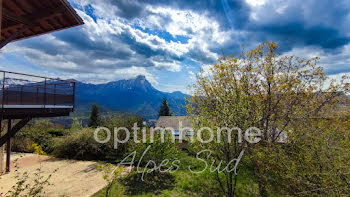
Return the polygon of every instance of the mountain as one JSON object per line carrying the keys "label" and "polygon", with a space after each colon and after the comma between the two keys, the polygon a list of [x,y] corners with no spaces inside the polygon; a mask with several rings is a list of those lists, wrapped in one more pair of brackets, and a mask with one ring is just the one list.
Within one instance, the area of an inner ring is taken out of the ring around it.
{"label": "mountain", "polygon": [[98,103],[102,109],[117,111],[132,112],[149,119],[156,118],[157,116],[161,101],[165,97],[168,101],[172,112],[176,115],[186,115],[185,103],[185,99],[188,95],[178,91],[170,93],[160,91],[154,88],[144,76],[139,76],[135,78],[127,80],[122,80],[111,82],[104,84],[89,84],[76,81],[76,101],[77,111],[85,111],[89,110],[92,103]]}

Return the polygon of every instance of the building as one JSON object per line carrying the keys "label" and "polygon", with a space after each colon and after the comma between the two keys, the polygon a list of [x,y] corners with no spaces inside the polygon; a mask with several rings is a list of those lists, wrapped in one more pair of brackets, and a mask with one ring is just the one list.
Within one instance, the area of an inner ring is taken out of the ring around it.
{"label": "building", "polygon": [[[160,116],[155,125],[156,128],[162,128],[169,131],[172,131],[172,137],[176,140],[181,142],[180,138],[181,139],[182,139],[182,143],[178,146],[181,149],[186,149],[189,138],[194,137],[194,134],[193,127],[191,119],[187,116]],[[183,131],[182,134],[182,138],[179,137],[181,137],[181,130]]]}
{"label": "building", "polygon": [[[8,131],[4,134],[0,130],[0,174],[2,171],[4,146],[6,143],[6,171],[10,172],[10,164],[11,138],[33,118],[44,117],[69,116],[70,113],[74,111],[75,87],[75,82],[65,80],[50,78],[15,72],[0,71],[0,103],[1,105],[0,124],[6,119]],[[39,0],[22,0],[18,1],[10,0],[0,0],[0,49],[7,45],[8,43],[65,29],[81,25],[83,24],[83,20],[78,16],[67,0],[49,0],[45,1]]]}

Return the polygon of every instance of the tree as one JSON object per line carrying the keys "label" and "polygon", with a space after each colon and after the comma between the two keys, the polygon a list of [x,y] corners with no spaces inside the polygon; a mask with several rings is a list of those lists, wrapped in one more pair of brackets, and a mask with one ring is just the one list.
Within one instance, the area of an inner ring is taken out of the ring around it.
{"label": "tree", "polygon": [[[244,131],[250,127],[258,127],[262,132],[262,139],[258,144],[238,143],[239,132],[233,129],[231,136],[227,131],[223,131],[221,143],[195,144],[200,148],[212,149],[212,156],[207,159],[215,163],[222,161],[224,166],[237,157],[244,150],[246,161],[250,162],[254,169],[255,178],[258,184],[260,196],[268,196],[268,190],[271,186],[269,170],[275,170],[280,173],[285,173],[273,163],[278,163],[278,158],[283,158],[291,164],[290,169],[293,167],[291,154],[304,155],[294,149],[289,148],[290,152],[276,151],[280,148],[288,149],[289,142],[277,143],[284,132],[291,130],[294,134],[298,133],[296,140],[307,134],[308,130],[298,130],[298,121],[303,120],[305,124],[311,126],[312,120],[324,117],[324,114],[329,113],[334,109],[338,102],[338,98],[350,90],[345,77],[338,81],[328,79],[321,67],[317,66],[319,58],[305,59],[292,56],[282,56],[277,53],[278,47],[276,43],[267,42],[261,44],[256,48],[247,52],[243,50],[238,57],[232,56],[220,58],[219,63],[213,66],[207,74],[203,72],[197,77],[197,81],[194,85],[194,94],[191,99],[191,104],[187,106],[188,112],[198,128],[203,127],[214,129],[226,127],[231,128],[237,127]],[[237,180],[237,174],[230,172],[225,173],[217,173],[217,180],[226,196],[235,196]],[[322,135],[313,135],[314,140],[322,140]],[[311,161],[297,164],[300,165],[311,165]],[[292,193],[293,187],[287,190]],[[232,143],[226,143],[230,139]],[[275,184],[279,181],[275,179]],[[239,174],[239,165],[237,170]],[[321,147],[320,143],[317,148]],[[311,158],[316,162],[315,158]]]}
{"label": "tree", "polygon": [[88,124],[89,127],[91,127],[95,128],[101,125],[101,121],[99,111],[98,105],[96,103],[92,105],[92,108],[90,116],[90,120]]}
{"label": "tree", "polygon": [[[165,134],[163,141],[161,132],[155,132],[153,137],[151,137],[148,133],[146,136],[146,140],[141,143],[130,143],[128,152],[131,152],[136,151],[135,162],[144,165],[151,160],[155,162],[157,165],[161,164],[164,160],[168,160],[171,162],[177,159],[179,155],[179,151],[177,147],[178,143],[173,143],[172,140],[172,136],[169,134]],[[142,137],[141,131],[139,135],[138,134],[138,139],[141,140],[143,136]],[[143,155],[143,154],[146,150],[146,154]],[[149,131],[146,132],[150,133]]]}
{"label": "tree", "polygon": [[70,129],[73,131],[79,130],[83,128],[82,125],[81,121],[79,121],[79,120],[76,116],[74,119],[73,117],[73,121]]}
{"label": "tree", "polygon": [[112,187],[116,182],[118,178],[123,171],[123,168],[121,167],[117,167],[109,163],[105,164],[101,164],[97,165],[97,169],[102,172],[103,172],[102,178],[108,183],[106,189],[105,196],[108,197],[110,196],[110,194]]}
{"label": "tree", "polygon": [[159,111],[158,116],[171,116],[170,109],[166,98],[163,98]]}
{"label": "tree", "polygon": [[266,146],[259,151],[263,157],[259,159],[260,164],[260,173],[267,180],[266,185],[273,194],[277,196],[350,196],[349,186],[350,182],[350,168],[349,164],[350,158],[350,120],[350,111],[347,112],[334,115],[330,114],[325,118],[319,118],[311,120],[299,120],[293,123],[293,132],[289,134],[289,142],[283,146]]}

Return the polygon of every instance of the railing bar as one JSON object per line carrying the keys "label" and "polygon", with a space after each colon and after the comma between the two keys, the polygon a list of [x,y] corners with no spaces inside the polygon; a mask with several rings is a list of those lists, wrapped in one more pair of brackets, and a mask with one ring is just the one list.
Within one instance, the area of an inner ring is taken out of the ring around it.
{"label": "railing bar", "polygon": [[26,76],[41,78],[46,79],[44,80],[48,79],[62,81],[71,82],[73,82],[69,80],[65,80],[57,78],[52,78],[40,76],[35,75],[27,74],[20,73],[7,71],[1,70],[0,71],[1,72],[5,72],[3,73],[7,72],[6,73],[19,75]]}
{"label": "railing bar", "polygon": [[39,88],[37,88],[37,92],[36,101],[38,105],[39,103]]}
{"label": "railing bar", "polygon": [[[2,113],[1,114],[3,115],[4,104],[5,92],[5,79],[6,75],[4,71],[3,76],[3,82],[2,86],[3,84],[2,89]],[[4,117],[1,117],[1,121],[2,119]]]}
{"label": "railing bar", "polygon": [[[55,94],[57,96],[73,96],[73,93],[66,94],[62,93],[45,93],[48,95],[54,95]],[[32,91],[34,92],[22,92],[25,93],[31,93],[32,94],[37,93],[37,95],[38,97],[40,93],[36,92]],[[10,92],[16,92],[17,94],[21,92],[19,91],[7,91]]]}
{"label": "railing bar", "polygon": [[[35,103],[39,104],[44,106],[44,109],[47,109],[47,105],[62,105],[69,104],[73,106],[72,111],[74,110],[75,106],[75,93],[76,85],[75,81],[57,79],[26,74],[19,73],[13,72],[9,72],[0,70],[0,73],[3,72],[2,88],[3,98],[1,103],[2,107],[1,111],[3,116],[4,109],[4,105],[9,104],[18,104],[23,105]],[[12,77],[8,77],[8,74],[12,74],[22,76],[36,77],[44,80],[40,82],[36,82],[32,80],[18,79],[16,76]],[[15,84],[17,82],[21,82],[32,83],[34,84]],[[11,79],[15,81],[13,85],[7,79]]]}
{"label": "railing bar", "polygon": [[[44,85],[32,85],[34,86],[30,85],[13,85],[8,87],[12,88],[25,87],[44,87]],[[65,86],[67,87],[61,86],[58,87],[62,88],[66,88],[64,89],[71,88],[71,86]],[[53,84],[47,84],[48,87],[53,86],[55,85]]]}
{"label": "railing bar", "polygon": [[[16,91],[16,89],[22,88],[20,87],[9,87],[11,88],[6,88],[11,91]],[[56,88],[56,90],[64,90],[68,92],[68,90],[71,90],[67,88],[68,89],[62,88]],[[39,88],[41,87],[37,87],[25,86],[31,88],[35,88],[46,89],[44,88],[46,87]],[[46,88],[48,90],[52,90],[55,88]],[[30,91],[25,91],[28,92],[32,92]]]}
{"label": "railing bar", "polygon": [[56,105],[56,85],[54,85],[54,105]]}
{"label": "railing bar", "polygon": [[23,88],[22,86],[20,93],[20,103],[23,104]]}
{"label": "railing bar", "polygon": [[[7,87],[9,88],[6,88],[11,90],[24,87],[33,88],[39,88],[44,89],[45,87],[46,86],[16,86],[14,87]],[[68,90],[73,88],[70,87],[68,88],[56,88],[58,90]],[[52,88],[46,87],[47,90],[48,89],[52,89],[52,90],[55,88]]]}
{"label": "railing bar", "polygon": [[46,103],[46,98],[47,100],[46,95],[46,79],[45,77],[45,82],[44,95],[44,108],[47,108],[45,107]]}
{"label": "railing bar", "polygon": [[[37,85],[41,86],[40,85],[40,83],[44,83],[44,81],[40,82],[33,82],[30,84],[30,83],[24,84],[12,84],[15,85],[19,85],[17,86],[25,85],[29,84],[30,85],[34,85],[32,86]],[[74,83],[72,82],[68,82],[66,83],[46,83],[49,85],[55,85],[53,84],[60,85],[71,85]],[[9,79],[14,79],[12,78],[6,78]],[[12,85],[10,84],[9,84],[7,85]]]}
{"label": "railing bar", "polygon": [[[22,87],[22,86],[25,87],[42,87],[45,85],[17,85],[15,84],[11,86],[11,88]],[[49,85],[60,85],[58,84],[46,84]],[[73,83],[69,84],[72,85],[72,84]]]}
{"label": "railing bar", "polygon": [[73,99],[72,97],[73,100],[72,105],[73,103],[72,113],[74,111],[75,105],[75,92],[76,84],[77,83],[73,82],[73,93],[72,91],[73,95]]}

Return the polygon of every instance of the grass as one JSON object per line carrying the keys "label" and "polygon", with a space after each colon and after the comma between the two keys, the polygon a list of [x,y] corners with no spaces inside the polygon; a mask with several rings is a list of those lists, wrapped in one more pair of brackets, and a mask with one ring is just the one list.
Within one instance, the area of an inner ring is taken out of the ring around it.
{"label": "grass", "polygon": [[[181,165],[178,171],[171,173],[162,173],[156,172],[145,176],[144,181],[141,181],[141,175],[135,171],[131,172],[127,176],[120,178],[118,182],[112,186],[111,192],[111,196],[120,197],[124,196],[141,197],[149,197],[153,196],[168,197],[185,197],[189,196],[196,197],[206,197],[223,196],[219,187],[213,176],[208,170],[202,173],[197,174],[191,173],[188,169],[188,165],[194,170],[198,169],[199,170],[205,168],[202,162],[184,153],[181,156]],[[238,177],[237,192],[237,196],[257,196],[258,192],[257,184],[253,181],[251,168],[243,167]],[[101,197],[105,196],[105,189],[103,189],[92,196],[94,197]]]}

